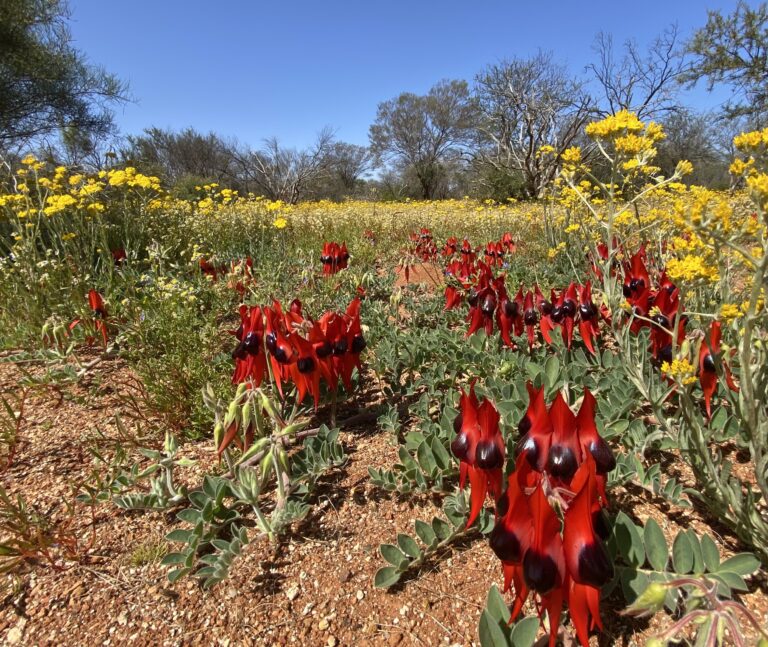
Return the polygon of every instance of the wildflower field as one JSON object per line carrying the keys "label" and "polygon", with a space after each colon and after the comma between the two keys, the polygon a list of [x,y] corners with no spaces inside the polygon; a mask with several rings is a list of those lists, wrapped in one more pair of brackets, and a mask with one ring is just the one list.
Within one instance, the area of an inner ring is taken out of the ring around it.
{"label": "wildflower field", "polygon": [[668,178],[653,163],[662,128],[624,111],[586,126],[591,152],[569,147],[541,201],[305,202],[290,205],[206,184],[189,200],[172,196],[158,179],[121,165],[86,174],[28,157],[0,182],[0,325],[2,336],[0,431],[0,564],[3,586],[0,628],[6,644],[514,645],[767,645],[768,462],[768,129],[738,135],[731,172],[743,188],[723,193],[683,183],[694,168],[683,159]]}

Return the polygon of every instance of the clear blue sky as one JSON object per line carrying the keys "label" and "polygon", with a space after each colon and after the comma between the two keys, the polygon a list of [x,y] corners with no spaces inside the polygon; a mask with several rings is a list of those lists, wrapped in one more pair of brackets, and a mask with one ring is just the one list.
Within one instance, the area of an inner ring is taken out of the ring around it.
{"label": "clear blue sky", "polygon": [[[440,78],[470,78],[485,65],[508,57],[534,55],[538,49],[549,50],[578,74],[593,57],[592,44],[598,30],[611,32],[617,45],[631,37],[644,45],[674,21],[685,37],[706,22],[706,8],[733,11],[737,0],[444,0],[268,1],[250,0],[165,0],[122,2],[111,0],[69,0],[72,11],[71,27],[76,46],[92,60],[128,82],[136,103],[117,109],[117,121],[123,133],[135,133],[151,125],[176,129],[191,126],[258,145],[262,138],[274,135],[289,146],[306,146],[323,126],[332,126],[341,140],[367,144],[367,132],[379,102],[405,91],[423,93]],[[701,109],[715,106],[725,96],[712,97],[702,90],[688,95],[688,101]]]}

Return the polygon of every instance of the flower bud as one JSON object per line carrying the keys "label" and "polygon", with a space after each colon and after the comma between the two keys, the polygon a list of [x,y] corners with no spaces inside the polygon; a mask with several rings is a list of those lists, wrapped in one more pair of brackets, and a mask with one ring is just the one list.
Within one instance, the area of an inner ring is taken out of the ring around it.
{"label": "flower bud", "polygon": [[651,616],[662,609],[666,596],[667,590],[666,586],[658,582],[651,582],[642,593],[624,612],[625,614],[640,617]]}

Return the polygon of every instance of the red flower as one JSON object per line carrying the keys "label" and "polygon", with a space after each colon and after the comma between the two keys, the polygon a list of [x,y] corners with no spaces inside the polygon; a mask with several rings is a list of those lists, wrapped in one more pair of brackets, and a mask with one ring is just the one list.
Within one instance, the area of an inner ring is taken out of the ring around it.
{"label": "red flower", "polygon": [[317,411],[320,395],[320,385],[321,369],[313,345],[297,333],[291,336],[291,341],[297,351],[296,361],[290,365],[291,377],[297,389],[296,401],[298,405],[303,401],[306,394],[310,393],[314,401],[314,407]]}
{"label": "red flower", "polygon": [[348,265],[349,255],[345,241],[340,245],[335,242],[325,242],[322,251],[320,259],[323,266],[323,275],[327,276],[335,274],[342,269],[346,269]]}
{"label": "red flower", "polygon": [[239,294],[241,301],[244,297],[247,286],[256,283],[252,274],[253,262],[251,257],[247,257],[243,260],[230,262],[228,286],[236,291]]}
{"label": "red flower", "polygon": [[576,418],[576,422],[578,429],[578,439],[582,449],[582,456],[584,461],[589,454],[596,464],[596,474],[605,475],[616,467],[616,460],[611,449],[606,442],[599,434],[595,422],[596,398],[585,386],[582,403]]}
{"label": "red flower", "polygon": [[607,497],[605,488],[607,479],[606,475],[616,467],[616,460],[611,449],[603,438],[599,434],[595,422],[596,400],[592,393],[585,387],[583,400],[575,421],[578,429],[578,438],[581,449],[581,459],[586,462],[589,456],[593,459],[596,467],[596,482],[603,501],[607,503]]}
{"label": "red flower", "polygon": [[568,484],[572,478],[581,462],[581,449],[577,431],[576,418],[564,398],[561,392],[558,392],[550,407],[549,416],[552,426],[552,435],[545,468],[549,475],[564,484]]}
{"label": "red flower", "polygon": [[[699,357],[699,381],[704,394],[707,416],[711,419],[711,399],[717,387],[718,378],[715,358],[719,356],[721,345],[721,325],[719,321],[713,321],[710,328],[709,340],[702,341]],[[738,389],[733,379],[729,365],[721,357],[726,383],[729,389],[737,393]]]}
{"label": "red flower", "polygon": [[638,296],[646,289],[650,289],[650,281],[649,274],[644,261],[646,255],[645,248],[641,247],[631,258],[625,269],[625,277],[623,287],[623,294],[631,304],[631,299]]}
{"label": "red flower", "polygon": [[467,527],[471,526],[477,517],[489,492],[496,500],[501,494],[502,473],[505,457],[505,448],[499,425],[500,415],[490,400],[484,400],[480,405],[474,391],[474,381],[470,386],[469,394],[462,393],[460,404],[459,432],[451,445],[453,453],[460,461],[460,486],[463,490],[468,475],[471,487],[470,500],[470,511]]}
{"label": "red flower", "polygon": [[535,328],[539,321],[539,316],[534,306],[533,293],[529,290],[526,294],[524,301],[523,320],[529,343],[529,349],[532,348],[535,338]]}
{"label": "red flower", "polygon": [[93,289],[90,289],[88,295],[89,304],[93,314],[93,324],[97,332],[101,335],[104,347],[106,348],[108,341],[108,335],[106,319],[108,315],[102,295]]}
{"label": "red flower", "polygon": [[499,281],[493,281],[490,268],[483,264],[476,288],[471,289],[468,298],[470,309],[467,319],[471,323],[465,336],[469,337],[482,327],[489,337],[493,332],[494,316],[499,300],[496,290],[503,289],[503,278]]}
{"label": "red flower", "polygon": [[[546,610],[550,627],[549,646],[555,646],[564,601],[568,602],[571,618],[582,647],[588,647],[588,631],[602,627],[599,611],[600,588],[613,578],[613,567],[600,537],[606,473],[616,466],[610,449],[597,432],[594,420],[595,399],[586,388],[578,416],[574,416],[563,396],[558,392],[548,412],[545,404],[543,388],[537,389],[528,383],[529,407],[518,428],[523,436],[519,443],[515,471],[509,478],[506,492],[498,499],[496,524],[490,535],[490,545],[503,564],[505,592],[514,585],[515,599],[512,610],[512,620],[516,619],[530,591],[536,596],[540,615]],[[555,509],[564,511],[562,524]]]}
{"label": "red flower", "polygon": [[551,506],[543,489],[543,483],[539,483],[529,500],[529,504],[533,523],[533,531],[531,543],[523,558],[523,575],[525,583],[529,589],[539,594],[542,600],[543,606],[547,611],[550,625],[550,647],[554,647],[560,622],[563,600],[563,586],[565,579],[565,568],[563,548],[563,541],[560,534],[560,521]]}
{"label": "red flower", "polygon": [[534,291],[536,307],[540,315],[540,329],[545,342],[551,345],[552,341],[550,331],[554,329],[555,323],[552,318],[552,314],[557,297],[553,288],[551,291],[551,301],[547,301],[544,297],[538,285],[534,284]]}
{"label": "red flower", "polygon": [[531,543],[533,536],[533,520],[525,493],[531,471],[525,457],[520,456],[517,461],[515,472],[509,476],[507,489],[497,502],[497,519],[490,536],[490,545],[495,554],[502,562],[504,577],[504,593],[510,589],[510,585],[514,583],[515,599],[510,620],[514,621],[519,613],[528,595],[528,588],[523,577],[522,560]]}
{"label": "red flower", "polygon": [[458,246],[458,242],[456,237],[449,237],[441,253],[445,256],[451,256],[457,252]]}
{"label": "red flower", "polygon": [[681,343],[684,337],[686,320],[686,316],[680,316],[678,321],[678,313],[680,308],[679,297],[679,291],[671,283],[667,282],[666,286],[661,288],[653,300],[653,305],[660,311],[652,317],[652,321],[650,337],[652,354],[659,364],[664,361],[672,362],[672,331],[677,320],[677,327],[676,344]]}
{"label": "red flower", "polygon": [[446,311],[460,307],[462,299],[462,295],[456,287],[448,285],[445,289],[445,301],[446,299],[445,311]]}
{"label": "red flower", "polygon": [[206,276],[210,276],[214,282],[218,279],[218,273],[224,273],[226,269],[219,267],[215,266],[212,262],[204,258],[199,258],[199,266],[202,273]]}
{"label": "red flower", "polygon": [[411,234],[410,239],[416,243],[415,248],[415,254],[420,257],[422,261],[426,261],[433,260],[437,255],[437,248],[434,242],[430,230],[426,228],[421,228],[419,234]]}
{"label": "red flower", "polygon": [[524,455],[532,468],[539,472],[543,471],[547,463],[553,430],[545,402],[544,387],[536,388],[529,381],[526,385],[529,396],[529,404],[525,415],[517,426],[521,437],[516,448],[517,454]]}
{"label": "red flower", "polygon": [[501,242],[502,247],[508,252],[512,253],[516,252],[516,245],[510,233],[508,231],[502,235]]}
{"label": "red flower", "polygon": [[[564,342],[569,350],[572,342],[576,311],[577,311],[576,302],[577,297],[575,284],[571,282],[568,288],[562,292],[556,302],[554,298],[554,290],[552,294],[552,303],[553,307],[550,317],[552,322],[561,327],[561,334]],[[542,334],[544,334],[544,325],[542,321]]]}
{"label": "red flower", "polygon": [[613,566],[602,542],[595,532],[593,524],[593,511],[597,496],[594,461],[589,455],[579,470],[586,473],[586,477],[580,474],[581,485],[570,503],[564,516],[563,542],[565,561],[570,581],[567,594],[571,618],[580,642],[585,647],[589,645],[588,629],[602,628],[599,609],[600,588],[613,578],[614,571]]}
{"label": "red flower", "polygon": [[462,261],[469,263],[474,263],[476,259],[476,255],[469,241],[465,238],[462,243],[462,246],[460,251],[462,256]]}
{"label": "red flower", "polygon": [[267,372],[266,357],[263,345],[264,329],[264,320],[262,309],[258,306],[249,307],[243,304],[239,308],[241,323],[235,335],[239,343],[232,354],[235,361],[235,369],[232,379],[232,383],[239,384],[250,378],[256,387],[261,384]]}
{"label": "red flower", "polygon": [[496,319],[503,342],[507,347],[516,348],[516,344],[512,340],[510,335],[513,333],[517,336],[521,335],[523,331],[523,318],[524,300],[521,286],[513,301],[508,298],[505,291],[496,314]]}
{"label": "red flower", "polygon": [[124,248],[121,247],[111,250],[111,254],[114,262],[116,266],[120,266],[127,260],[127,256],[126,252]]}
{"label": "red flower", "polygon": [[280,303],[275,300],[272,308],[265,306],[264,311],[266,323],[265,333],[265,343],[270,355],[270,363],[272,367],[274,380],[279,394],[284,397],[282,382],[290,378],[289,365],[296,360],[296,352],[287,337],[284,318]]}
{"label": "red flower", "polygon": [[585,285],[579,286],[578,290],[579,296],[579,329],[582,340],[591,354],[596,355],[592,339],[599,334],[598,316],[599,312],[592,299],[591,292],[591,284],[588,280]]}
{"label": "red flower", "polygon": [[494,267],[494,266],[501,267],[503,263],[504,251],[501,242],[490,242],[487,243],[484,255],[485,257],[485,261],[489,266]]}

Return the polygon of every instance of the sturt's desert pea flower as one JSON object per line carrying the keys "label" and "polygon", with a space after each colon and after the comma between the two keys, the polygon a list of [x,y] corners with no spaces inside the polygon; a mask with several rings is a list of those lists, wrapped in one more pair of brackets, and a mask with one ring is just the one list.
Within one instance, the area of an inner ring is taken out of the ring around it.
{"label": "sturt's desert pea flower", "polygon": [[260,306],[248,306],[244,304],[239,308],[240,320],[240,326],[234,333],[238,343],[232,354],[235,364],[235,369],[232,379],[233,383],[238,384],[250,380],[256,388],[260,386],[267,372],[266,355],[264,344],[264,316]]}
{"label": "sturt's desert pea flower", "polygon": [[704,396],[707,415],[711,419],[711,400],[717,388],[718,378],[716,362],[717,357],[722,363],[726,384],[732,391],[737,392],[738,388],[733,379],[729,364],[721,354],[721,325],[719,321],[713,321],[710,327],[708,339],[703,340],[699,353],[699,380]]}
{"label": "sturt's desert pea flower", "polygon": [[601,587],[612,579],[614,570],[601,538],[607,535],[601,512],[607,501],[604,491],[606,475],[616,464],[611,450],[596,431],[594,396],[586,388],[578,414],[574,415],[562,394],[558,393],[547,411],[543,388],[538,389],[528,383],[529,406],[518,427],[522,437],[518,444],[514,472],[508,477],[506,491],[497,499],[496,522],[490,536],[490,547],[501,561],[504,575],[504,591],[515,588],[511,620],[515,620],[528,597],[533,594],[540,615],[547,613],[550,630],[549,646],[555,646],[563,607],[566,603],[579,641],[583,647],[588,647],[589,631],[602,628],[599,605]]}
{"label": "sturt's desert pea flower", "polygon": [[340,245],[336,242],[324,242],[320,259],[323,266],[323,276],[329,276],[335,274],[339,271],[347,268],[350,256],[345,241]]}
{"label": "sturt's desert pea flower", "polygon": [[309,393],[317,410],[320,397],[320,381],[324,379],[330,391],[336,391],[340,379],[348,391],[352,391],[352,376],[355,369],[362,371],[360,354],[366,347],[360,319],[361,297],[354,297],[345,313],[326,312],[316,321],[304,317],[302,303],[295,298],[285,312],[277,299],[271,306],[265,307],[241,305],[240,310],[241,324],[233,333],[239,342],[232,355],[235,361],[234,383],[248,382],[253,386],[259,386],[267,374],[267,359],[270,364],[272,376],[279,394],[284,397],[283,383],[292,382],[296,388],[296,401],[300,404]]}
{"label": "sturt's desert pea flower", "polygon": [[[69,324],[69,330],[70,332],[77,326],[82,323],[88,332],[92,331],[101,337],[104,348],[107,348],[108,340],[107,320],[108,314],[103,296],[99,292],[94,289],[90,289],[88,293],[88,301],[91,312],[91,318],[76,319]],[[93,337],[88,333],[86,340],[88,344],[93,344]]]}
{"label": "sturt's desert pea flower", "polygon": [[593,341],[599,334],[599,311],[592,299],[591,286],[591,282],[588,280],[585,284],[578,287],[579,307],[579,329],[582,340],[589,351],[592,355],[596,355]]}
{"label": "sturt's desert pea flower", "polygon": [[593,510],[597,497],[597,489],[595,481],[595,464],[590,454],[579,469],[579,486],[574,488],[576,492],[564,515],[563,526],[563,543],[568,582],[566,594],[572,622],[575,628],[580,643],[585,646],[589,645],[589,630],[602,629],[599,606],[600,588],[606,584],[613,578],[614,568],[601,539],[597,534],[593,525]]}
{"label": "sturt's desert pea flower", "polygon": [[501,493],[502,474],[505,458],[505,446],[499,427],[500,415],[491,401],[487,399],[480,403],[474,391],[474,382],[469,387],[469,393],[461,392],[459,416],[454,423],[457,435],[451,445],[452,452],[460,461],[460,486],[463,490],[468,477],[471,486],[470,497],[470,511],[467,527],[473,524],[481,509],[488,493],[496,500]]}

